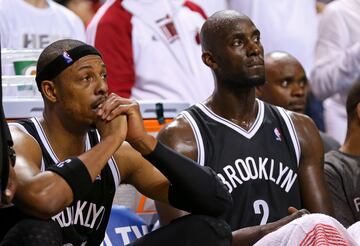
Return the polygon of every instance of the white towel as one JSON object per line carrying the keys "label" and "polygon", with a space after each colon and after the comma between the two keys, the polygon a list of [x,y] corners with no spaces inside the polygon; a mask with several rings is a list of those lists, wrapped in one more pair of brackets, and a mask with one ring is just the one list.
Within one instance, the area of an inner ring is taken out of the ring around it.
{"label": "white towel", "polygon": [[257,242],[254,246],[266,246],[270,245],[285,246],[294,246],[299,245],[303,246],[326,245],[340,245],[359,246],[351,234],[335,219],[329,216],[321,214],[310,214],[297,219],[282,227],[276,231],[267,235]]}

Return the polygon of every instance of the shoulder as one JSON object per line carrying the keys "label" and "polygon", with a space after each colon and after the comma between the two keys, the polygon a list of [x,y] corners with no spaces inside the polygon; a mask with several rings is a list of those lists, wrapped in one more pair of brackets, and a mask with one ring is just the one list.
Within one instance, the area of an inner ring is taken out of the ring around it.
{"label": "shoulder", "polygon": [[299,143],[301,147],[301,155],[303,156],[305,155],[309,157],[314,156],[315,152],[317,157],[323,158],[324,149],[323,147],[323,143],[320,136],[319,131],[312,119],[309,116],[295,112],[287,111],[290,118],[293,123],[294,127]]}
{"label": "shoulder", "polygon": [[196,3],[188,0],[184,2],[183,6],[200,15],[203,19],[207,19],[207,16],[205,12],[197,3]]}
{"label": "shoulder", "polygon": [[319,136],[319,132],[318,129],[312,119],[308,116],[307,115],[294,112],[290,111],[287,111],[287,113],[292,121],[294,125],[298,135],[303,135],[307,136],[312,132],[317,132],[318,137]]}
{"label": "shoulder", "polygon": [[20,124],[16,123],[15,124],[11,123],[9,126],[10,131],[14,144],[14,148],[17,156],[22,156],[26,158],[30,158],[37,161],[40,166],[40,162],[42,154],[41,148],[39,144],[36,139],[25,130]]}
{"label": "shoulder", "polygon": [[108,24],[117,25],[124,25],[124,23],[129,24],[132,16],[131,13],[124,9],[119,2],[120,1],[108,1],[102,5],[96,13],[94,17],[92,19],[87,29],[91,29],[98,25],[104,25]]}
{"label": "shoulder", "polygon": [[49,1],[50,8],[56,13],[60,14],[64,17],[70,21],[74,24],[79,25],[81,22],[81,25],[83,25],[81,20],[79,16],[77,16],[74,12],[63,6],[53,1]]}
{"label": "shoulder", "polygon": [[183,114],[180,114],[170,123],[164,126],[158,134],[158,139],[165,144],[170,144],[170,148],[171,146],[171,142],[176,142],[178,141],[173,141],[177,139],[183,142],[183,141],[187,141],[192,140],[193,136],[192,128],[191,127],[189,123]]}
{"label": "shoulder", "polygon": [[288,110],[284,109],[284,108],[265,103],[264,104],[264,105],[274,110],[278,111],[282,118],[288,126],[294,128],[293,130],[295,131],[298,136],[298,137],[302,137],[304,135],[308,135],[308,131],[314,132],[315,131],[319,136],[319,132],[315,124],[312,119],[308,116],[304,114],[298,113]]}
{"label": "shoulder", "polygon": [[159,133],[157,137],[160,142],[164,144],[178,152],[194,160],[198,159],[197,158],[197,145],[194,133],[191,126],[184,116],[181,114],[175,118],[174,121],[163,127]]}
{"label": "shoulder", "polygon": [[98,43],[100,38],[104,37],[106,39],[109,35],[113,39],[117,37],[121,39],[120,41],[124,38],[130,33],[132,27],[131,22],[132,15],[122,7],[119,1],[106,1],[100,8],[96,13],[90,22],[86,29],[88,42],[92,44]]}
{"label": "shoulder", "polygon": [[337,151],[331,151],[326,154],[325,153],[324,170],[325,177],[330,177],[331,179],[340,178],[346,174],[345,170],[346,160],[344,160],[344,156],[341,152]]}
{"label": "shoulder", "polygon": [[18,123],[9,123],[9,127],[13,141],[15,142],[13,143],[21,142],[25,142],[28,144],[35,145],[39,146],[39,144],[35,138],[26,130],[24,126]]}
{"label": "shoulder", "polygon": [[340,152],[336,150],[332,151],[331,151],[325,154],[324,159],[325,165],[325,169],[330,170],[343,170],[346,163],[350,161],[351,157],[347,156]]}

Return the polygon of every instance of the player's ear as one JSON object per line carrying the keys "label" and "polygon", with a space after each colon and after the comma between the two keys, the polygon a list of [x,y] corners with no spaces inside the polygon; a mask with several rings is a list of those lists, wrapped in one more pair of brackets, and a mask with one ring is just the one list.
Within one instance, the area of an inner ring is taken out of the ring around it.
{"label": "player's ear", "polygon": [[203,63],[212,69],[215,70],[219,67],[218,66],[216,62],[212,53],[208,51],[206,51],[202,53],[202,59]]}
{"label": "player's ear", "polygon": [[54,82],[49,80],[44,80],[41,84],[42,91],[44,96],[48,100],[52,102],[56,102],[57,98],[56,94],[56,90]]}

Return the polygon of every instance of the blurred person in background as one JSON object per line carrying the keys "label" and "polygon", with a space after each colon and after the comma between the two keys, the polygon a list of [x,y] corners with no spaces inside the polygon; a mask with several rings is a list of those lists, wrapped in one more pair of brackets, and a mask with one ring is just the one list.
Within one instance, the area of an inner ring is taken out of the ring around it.
{"label": "blurred person in background", "polygon": [[71,38],[84,41],[85,39],[85,28],[80,18],[70,10],[51,0],[0,0],[0,35],[2,46],[3,48],[16,49],[26,48],[29,49],[43,49],[51,43],[57,40],[65,38]]}
{"label": "blurred person in background", "polygon": [[211,70],[202,63],[199,31],[206,18],[206,14],[201,7],[190,1],[178,0],[110,0],[104,3],[92,20],[87,29],[87,41],[101,51],[103,58],[107,65],[109,87],[110,91],[124,97],[130,97],[140,100],[161,100],[184,101],[192,104],[204,100],[214,88]]}
{"label": "blurred person in background", "polygon": [[[339,150],[329,152],[325,156],[325,177],[328,184],[334,207],[334,217],[346,227],[348,227],[360,220],[360,154],[360,80],[351,89],[348,96],[346,105],[347,117],[347,125],[348,123],[346,138]],[[360,239],[360,234],[357,235]]]}
{"label": "blurred person in background", "polygon": [[95,9],[94,8],[95,2],[91,0],[53,0],[56,2],[66,7],[71,10],[80,17],[83,22],[86,27],[95,13]]}
{"label": "blurred person in background", "polygon": [[[262,100],[271,104],[279,106],[291,111],[304,114],[307,102],[307,99],[309,91],[308,80],[303,67],[297,59],[288,53],[279,51],[271,52],[265,55],[266,84],[257,87],[257,97]],[[320,131],[319,131],[324,147],[324,153],[325,153],[331,150],[337,150],[341,145],[334,139]]]}
{"label": "blurred person in background", "polygon": [[314,94],[319,100],[324,100],[324,117],[326,133],[333,137],[339,142],[343,142],[346,134],[347,118],[345,103],[349,91],[351,87],[360,77],[360,30],[359,26],[360,20],[360,0],[338,0],[327,4],[323,12],[320,16],[319,29],[319,35],[316,47],[315,58],[315,64],[311,74],[310,81],[311,87]]}

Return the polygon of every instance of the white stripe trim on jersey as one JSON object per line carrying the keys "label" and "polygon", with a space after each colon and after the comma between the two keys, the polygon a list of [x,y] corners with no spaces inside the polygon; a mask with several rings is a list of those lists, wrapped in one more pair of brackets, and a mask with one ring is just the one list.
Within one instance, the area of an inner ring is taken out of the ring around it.
{"label": "white stripe trim on jersey", "polygon": [[255,120],[253,124],[249,130],[246,130],[234,123],[216,114],[212,111],[205,105],[202,102],[195,105],[202,111],[209,117],[214,120],[234,130],[248,139],[251,139],[257,132],[263,122],[264,116],[264,104],[261,100],[255,99],[258,104],[258,112]]}
{"label": "white stripe trim on jersey", "polygon": [[36,128],[38,134],[42,142],[42,143],[45,147],[48,152],[54,163],[58,163],[60,161],[52,148],[48,139],[43,128],[42,127],[40,123],[36,117],[34,117],[30,119],[34,124]]}
{"label": "white stripe trim on jersey", "polygon": [[205,164],[205,153],[203,140],[198,126],[196,122],[190,113],[186,111],[179,113],[184,116],[184,117],[189,123],[193,131],[197,146],[197,163],[204,167]]}
{"label": "white stripe trim on jersey", "polygon": [[[108,164],[111,170],[113,178],[115,185],[115,189],[117,189],[121,182],[120,170],[119,170],[116,162],[113,156],[110,156],[112,157],[108,160]],[[96,133],[99,140],[101,139],[100,136],[99,132],[96,129]]]}
{"label": "white stripe trim on jersey", "polygon": [[290,117],[288,111],[281,107],[277,106],[277,110],[278,109],[286,124],[291,137],[294,148],[296,154],[297,160],[297,162],[298,166],[300,162],[301,150],[301,149],[298,138],[297,133],[293,124],[293,122]]}
{"label": "white stripe trim on jersey", "polygon": [[[18,128],[22,131],[30,136],[35,142],[39,144],[35,138],[30,134],[24,126],[19,123],[15,122],[11,122],[7,124],[9,124],[9,126],[13,126]],[[42,158],[41,162],[40,171],[45,171],[45,164],[43,158]]]}

